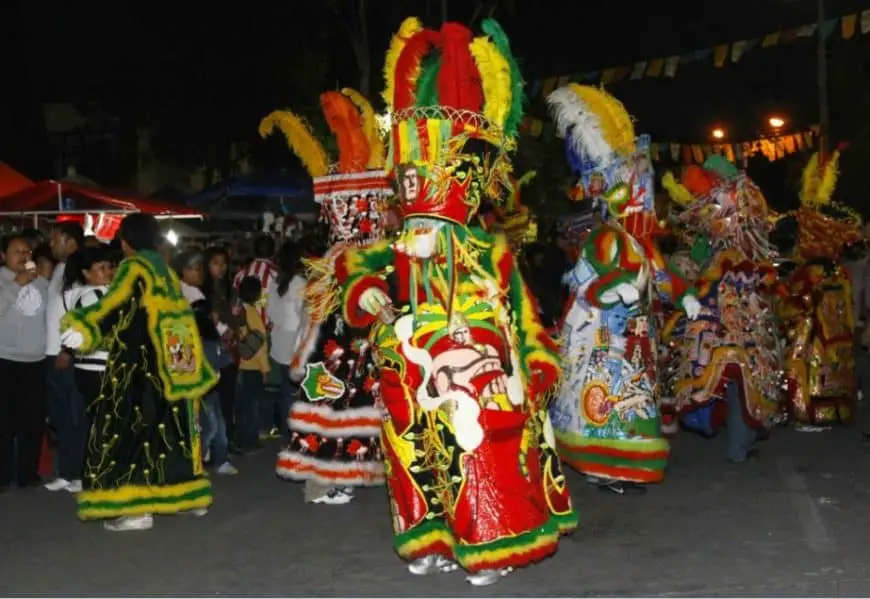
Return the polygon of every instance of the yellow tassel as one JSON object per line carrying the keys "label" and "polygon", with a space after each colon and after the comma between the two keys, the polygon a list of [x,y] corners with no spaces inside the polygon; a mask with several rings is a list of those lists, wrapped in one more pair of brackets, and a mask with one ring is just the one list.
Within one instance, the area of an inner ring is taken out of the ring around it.
{"label": "yellow tassel", "polygon": [[502,127],[511,105],[512,100],[510,67],[507,61],[487,37],[479,37],[474,39],[470,45],[470,49],[481,76],[485,100],[484,107],[484,116],[493,124]]}
{"label": "yellow tassel", "polygon": [[363,132],[367,139],[370,147],[370,159],[367,167],[370,169],[383,169],[385,162],[385,150],[383,141],[380,135],[378,126],[374,111],[369,101],[356,90],[349,88],[345,88],[340,91],[351,100],[360,111],[362,123]]}
{"label": "yellow tassel", "polygon": [[670,171],[667,171],[662,178],[662,185],[666,190],[673,201],[679,205],[684,207],[694,203],[694,197],[688,189],[678,182]]}
{"label": "yellow tassel", "polygon": [[405,19],[401,25],[399,30],[392,38],[385,60],[384,72],[385,86],[382,96],[389,111],[392,110],[394,103],[395,81],[395,71],[397,62],[407,40],[416,33],[422,30],[422,23],[415,17],[410,17]]}
{"label": "yellow tassel", "polygon": [[277,126],[285,136],[290,148],[302,162],[311,177],[320,177],[328,174],[329,158],[321,143],[315,139],[309,127],[302,118],[289,111],[274,111],[262,120],[259,127],[259,133],[264,138],[271,134]]}

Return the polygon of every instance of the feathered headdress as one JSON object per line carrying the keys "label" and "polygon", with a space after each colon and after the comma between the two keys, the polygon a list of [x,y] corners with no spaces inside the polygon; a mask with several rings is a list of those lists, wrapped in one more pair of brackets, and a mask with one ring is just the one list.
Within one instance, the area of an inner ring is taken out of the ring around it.
{"label": "feathered headdress", "polygon": [[277,127],[284,134],[291,149],[301,161],[313,180],[315,201],[322,206],[324,218],[329,222],[331,242],[364,243],[379,238],[383,231],[383,218],[387,198],[393,195],[393,190],[383,170],[385,160],[383,143],[380,138],[373,109],[367,100],[357,91],[345,88],[340,92],[324,92],[319,99],[327,125],[335,137],[339,152],[338,159],[333,163],[322,145],[314,136],[308,124],[300,117],[289,111],[274,111],[260,122],[259,132],[262,137],[268,137]]}
{"label": "feathered headdress", "polygon": [[823,161],[818,153],[813,154],[803,172],[799,194],[801,206],[794,214],[798,224],[798,238],[797,249],[801,256],[806,259],[819,257],[836,258],[846,246],[859,241],[863,238],[861,217],[852,209],[832,200],[839,173],[839,151],[834,151],[828,159]]}
{"label": "feathered headdress", "polygon": [[812,208],[819,208],[830,203],[839,175],[839,151],[834,151],[830,158],[821,163],[818,151],[813,154],[803,172],[801,182],[800,199],[802,205]]}
{"label": "feathered headdress", "polygon": [[556,125],[558,135],[566,140],[566,150],[569,162],[577,174],[585,170],[606,170],[623,160],[629,159],[635,152],[635,133],[631,118],[620,101],[601,89],[572,83],[555,90],[546,98]]}
{"label": "feathered headdress", "polygon": [[331,169],[339,173],[355,173],[367,170],[384,168],[384,147],[379,135],[373,109],[367,100],[357,91],[347,88],[340,93],[331,91],[321,95],[320,102],[329,129],[335,135],[339,151],[338,161],[333,165],[324,147],[314,136],[308,123],[291,111],[283,110],[274,111],[262,120],[259,127],[259,134],[265,138],[278,128],[285,136],[291,149],[302,162],[309,174],[314,178],[326,175]]}
{"label": "feathered headdress", "polygon": [[387,170],[394,173],[403,165],[440,165],[455,171],[457,163],[478,160],[472,169],[472,175],[463,181],[456,177],[443,176],[437,181],[428,176],[421,181],[421,193],[403,207],[406,216],[417,214],[444,218],[456,222],[465,222],[476,211],[482,199],[499,200],[507,196],[510,166],[505,153],[514,147],[523,113],[523,81],[507,37],[498,23],[490,18],[482,22],[483,36],[475,37],[465,25],[447,22],[438,31],[423,28],[417,18],[405,19],[392,41],[386,58],[384,98],[391,116],[392,126]]}

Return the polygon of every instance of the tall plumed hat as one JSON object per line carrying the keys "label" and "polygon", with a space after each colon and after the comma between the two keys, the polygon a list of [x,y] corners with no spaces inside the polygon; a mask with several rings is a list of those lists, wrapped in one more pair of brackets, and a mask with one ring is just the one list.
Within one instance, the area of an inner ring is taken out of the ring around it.
{"label": "tall plumed hat", "polygon": [[600,88],[572,83],[555,90],[546,98],[555,122],[558,135],[565,140],[566,154],[570,167],[578,176],[590,171],[605,172],[629,160],[636,151],[635,132],[631,118],[621,102]]}
{"label": "tall plumed hat", "polygon": [[323,93],[319,100],[328,126],[336,139],[339,152],[337,161],[332,160],[322,145],[314,136],[308,123],[298,115],[286,110],[272,112],[260,122],[259,132],[262,137],[267,137],[277,128],[284,134],[292,151],[298,156],[313,180],[315,200],[321,206],[324,217],[329,221],[331,242],[352,242],[363,243],[380,238],[383,233],[383,223],[387,200],[393,195],[393,188],[384,170],[385,156],[384,145],[379,135],[375,114],[369,102],[357,91],[345,87],[341,92],[333,91]]}
{"label": "tall plumed hat", "polygon": [[522,78],[505,33],[495,20],[487,19],[482,22],[483,35],[477,38],[462,24],[447,22],[438,31],[423,28],[418,18],[407,18],[393,37],[386,59],[384,99],[391,116],[390,146],[387,168],[403,186],[403,211],[405,216],[429,216],[463,224],[475,213],[483,199],[502,200],[510,194],[510,164],[506,153],[514,148],[523,114]]}
{"label": "tall plumed hat", "polygon": [[837,258],[845,246],[861,241],[863,237],[861,217],[852,209],[832,200],[839,174],[839,151],[835,151],[826,159],[822,159],[819,153],[814,153],[810,159],[802,174],[800,193],[801,206],[794,215],[798,224],[798,251],[803,258]]}

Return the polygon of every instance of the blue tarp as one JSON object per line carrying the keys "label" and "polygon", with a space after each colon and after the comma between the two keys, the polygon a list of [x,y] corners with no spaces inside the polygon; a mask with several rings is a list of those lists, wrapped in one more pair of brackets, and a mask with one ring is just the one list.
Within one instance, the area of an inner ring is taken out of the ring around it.
{"label": "blue tarp", "polygon": [[307,176],[288,173],[281,173],[276,175],[248,175],[230,178],[213,185],[186,199],[186,204],[212,216],[228,216],[239,217],[245,213],[257,219],[265,211],[295,214],[316,212],[311,181]]}

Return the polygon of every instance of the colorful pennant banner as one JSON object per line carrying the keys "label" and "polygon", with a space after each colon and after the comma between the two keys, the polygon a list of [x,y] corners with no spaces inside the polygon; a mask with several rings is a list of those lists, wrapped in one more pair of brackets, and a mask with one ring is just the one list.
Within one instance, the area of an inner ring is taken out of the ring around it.
{"label": "colorful pennant banner", "polygon": [[[529,82],[527,93],[530,98],[536,98],[539,94],[545,97],[556,88],[569,82],[610,84],[627,79],[632,80],[661,77],[674,78],[680,65],[712,59],[715,68],[722,68],[729,62],[735,63],[740,61],[747,52],[759,45],[764,48],[790,43],[800,39],[815,36],[818,28],[816,23],[790,29],[769,33],[758,38],[735,41],[678,55],[646,59],[627,65],[617,66],[558,77],[553,77]],[[820,33],[826,40],[838,30],[843,39],[851,39],[858,30],[862,34],[870,34],[870,8],[861,12],[828,20],[823,25]]]}
{"label": "colorful pennant banner", "polygon": [[[739,142],[722,142],[705,144],[673,142],[658,142],[651,144],[650,151],[652,160],[656,162],[664,161],[702,164],[711,154],[721,155],[732,162],[741,162],[757,154],[762,154],[771,161],[814,147],[817,130],[810,130],[771,137]],[[526,117],[521,126],[521,131],[534,137],[555,137],[555,124],[531,117]]]}

